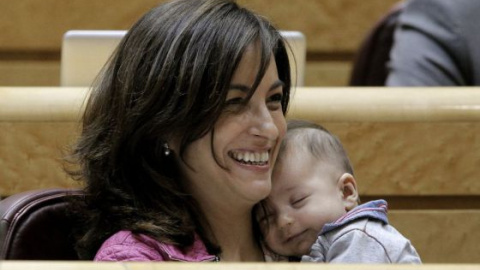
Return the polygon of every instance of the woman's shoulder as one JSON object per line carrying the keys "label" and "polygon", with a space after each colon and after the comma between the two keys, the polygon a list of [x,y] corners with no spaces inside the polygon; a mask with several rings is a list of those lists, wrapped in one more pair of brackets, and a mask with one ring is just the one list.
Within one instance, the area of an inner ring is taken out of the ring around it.
{"label": "woman's shoulder", "polygon": [[216,257],[209,255],[202,241],[198,238],[196,238],[194,244],[192,246],[185,249],[181,249],[173,245],[163,243],[151,237],[144,234],[135,234],[130,231],[119,231],[111,236],[102,244],[95,257],[94,261],[193,261],[191,262],[212,260]]}
{"label": "woman's shoulder", "polygon": [[102,245],[98,251],[94,259],[96,261],[160,261],[165,260],[161,251],[156,247],[161,243],[150,237],[142,234],[134,234],[130,231],[119,231],[108,238]]}

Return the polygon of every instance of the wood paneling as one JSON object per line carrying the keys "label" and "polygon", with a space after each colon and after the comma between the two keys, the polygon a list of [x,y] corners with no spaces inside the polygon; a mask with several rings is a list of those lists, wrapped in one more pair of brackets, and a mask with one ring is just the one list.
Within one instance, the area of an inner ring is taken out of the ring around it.
{"label": "wood paneling", "polygon": [[61,47],[61,42],[63,34],[68,30],[75,29],[127,29],[144,13],[160,1],[154,0],[135,1],[121,0],[105,0],[101,1],[89,0],[71,0],[67,1],[59,0],[46,0],[42,1],[28,0],[16,1],[0,0],[0,16],[2,19],[0,23],[0,30],[2,34],[0,37],[0,50],[7,51],[11,50],[16,51],[59,51]]}
{"label": "wood paneling", "polygon": [[[7,0],[0,0],[0,33],[0,86],[59,86],[59,74],[58,67],[63,34],[68,30],[77,29],[128,29],[143,13],[165,0],[146,0],[142,1],[114,0],[95,1],[91,0],[46,0],[42,1],[32,0],[13,1]],[[309,57],[306,70],[306,86],[342,86],[347,85],[352,57],[366,34],[376,22],[380,18],[399,0],[372,0],[359,2],[355,0],[307,0],[303,1],[289,0],[270,1],[264,0],[240,0],[239,3],[267,17],[280,29],[301,31],[306,35],[308,55],[315,55],[320,57]]]}
{"label": "wood paneling", "polygon": [[448,123],[408,122],[406,123],[325,123],[325,126],[340,138],[349,154],[355,170],[360,192],[367,195],[480,195],[480,182],[478,178],[480,171],[480,141],[477,136],[480,132],[480,123]]}
{"label": "wood paneling", "polygon": [[351,62],[347,61],[309,61],[306,66],[305,81],[305,86],[343,86],[348,85],[348,83],[352,66]]}
{"label": "wood paneling", "polygon": [[308,46],[308,51],[341,52],[348,52],[355,51],[363,38],[369,30],[398,0],[370,0],[366,1],[346,0],[305,0],[301,1],[291,0],[278,0],[273,2],[262,0],[244,0],[239,2],[243,3],[254,10],[270,19],[278,28],[289,30],[298,30],[304,32],[307,38]]}
{"label": "wood paneling", "polygon": [[424,263],[480,263],[479,249],[480,233],[479,227],[480,221],[480,210],[397,210],[389,212],[389,220],[394,227],[410,240],[417,250]]}
{"label": "wood paneling", "polygon": [[[158,3],[166,1],[152,0],[137,1],[121,0],[105,0],[101,1],[87,0],[45,0],[41,1],[33,0],[12,1],[8,0],[0,0],[0,15],[2,19],[0,23],[0,50],[60,50],[62,34],[71,29],[128,29],[140,16]],[[273,2],[265,0],[241,0],[240,3],[267,17],[280,29],[302,31],[307,37],[309,51],[315,51],[342,52],[355,50],[366,33],[379,18],[390,9],[390,7],[399,0],[372,0],[359,2],[355,0],[278,0]]]}
{"label": "wood paneling", "polygon": [[37,61],[31,60],[9,61],[0,61],[0,85],[5,86],[58,86],[60,79],[60,61]]}
{"label": "wood paneling", "polygon": [[[480,195],[480,183],[477,178],[480,173],[480,142],[477,138],[480,131],[480,124],[468,123],[372,123],[368,124],[356,123],[329,123],[325,126],[338,135],[348,152],[354,166],[360,193],[368,196],[397,195],[409,196],[424,195]],[[71,182],[63,171],[61,164],[62,152],[72,142],[76,135],[75,122],[0,122],[0,173],[0,179],[4,179],[0,188],[0,194],[6,195],[34,188],[69,186]]]}
{"label": "wood paneling", "polygon": [[[8,60],[10,61],[0,61],[0,85],[7,86],[58,86],[60,79],[60,61],[54,61],[26,60],[16,61]],[[351,63],[344,61],[329,61],[325,62],[308,62],[305,71],[305,86],[343,86],[347,85],[349,79],[351,67]]]}
{"label": "wood paneling", "polygon": [[68,152],[69,145],[74,142],[78,125],[74,122],[69,123],[61,122],[0,122],[0,169],[0,179],[2,179],[0,189],[0,195],[5,196],[23,191],[40,188],[57,187],[71,187],[76,186],[76,182],[70,179],[64,171],[64,165],[63,158]]}
{"label": "wood paneling", "polygon": [[[480,116],[477,109],[480,96],[478,89],[418,89],[408,95],[408,90],[382,88],[351,92],[348,99],[343,95],[348,89],[299,88],[293,97],[289,117],[294,119],[300,117],[323,124],[339,137],[347,149],[355,169],[360,193],[367,196],[480,196],[480,183],[477,178],[480,173],[480,140],[477,136],[480,132]],[[62,156],[61,150],[75,138],[80,106],[85,98],[86,88],[0,88],[0,160],[3,170],[0,170],[0,179],[8,180],[0,188],[0,194],[6,195],[35,187],[62,186],[69,182],[58,163]]]}

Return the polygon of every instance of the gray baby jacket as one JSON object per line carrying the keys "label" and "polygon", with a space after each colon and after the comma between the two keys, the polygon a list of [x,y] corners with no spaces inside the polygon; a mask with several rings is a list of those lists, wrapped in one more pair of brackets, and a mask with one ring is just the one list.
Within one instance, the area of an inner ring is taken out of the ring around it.
{"label": "gray baby jacket", "polygon": [[383,200],[376,200],[361,205],[353,209],[336,221],[325,225],[311,249],[310,254],[302,257],[302,261],[307,262],[353,263],[421,263],[421,259],[415,249],[409,241],[393,227],[388,224],[387,214],[387,203]]}

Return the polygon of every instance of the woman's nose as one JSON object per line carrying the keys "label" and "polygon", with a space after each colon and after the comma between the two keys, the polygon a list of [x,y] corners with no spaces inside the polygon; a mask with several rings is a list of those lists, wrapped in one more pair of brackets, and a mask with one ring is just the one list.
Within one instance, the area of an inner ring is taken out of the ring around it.
{"label": "woman's nose", "polygon": [[271,140],[276,140],[279,135],[279,128],[273,118],[271,112],[265,104],[256,109],[253,115],[252,114],[252,119],[253,123],[251,127],[251,134],[258,136],[265,137]]}

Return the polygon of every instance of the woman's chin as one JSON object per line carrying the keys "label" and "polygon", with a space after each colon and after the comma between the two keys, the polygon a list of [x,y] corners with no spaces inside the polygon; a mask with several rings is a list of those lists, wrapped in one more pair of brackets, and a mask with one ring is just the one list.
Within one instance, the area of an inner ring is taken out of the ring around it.
{"label": "woman's chin", "polygon": [[260,181],[253,186],[252,187],[250,191],[251,192],[251,196],[258,202],[266,198],[270,193],[272,188],[271,181],[267,181],[263,180],[265,181]]}

